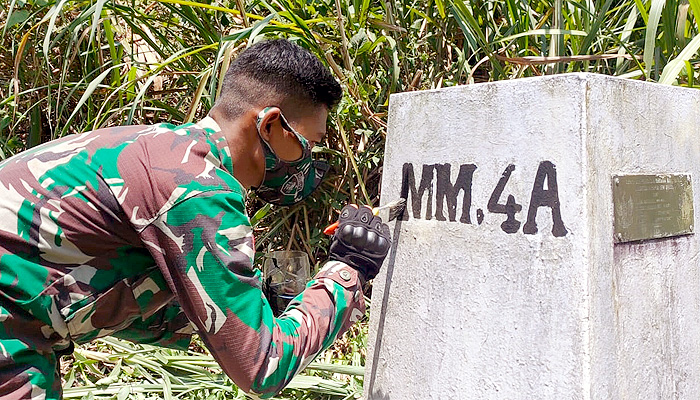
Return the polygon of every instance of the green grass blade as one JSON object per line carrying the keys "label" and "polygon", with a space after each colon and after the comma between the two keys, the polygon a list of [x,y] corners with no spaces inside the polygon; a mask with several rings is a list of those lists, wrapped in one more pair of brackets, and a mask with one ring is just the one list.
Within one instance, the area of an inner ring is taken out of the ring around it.
{"label": "green grass blade", "polygon": [[266,202],[265,206],[264,206],[255,212],[251,219],[251,226],[256,227],[260,221],[264,219],[268,214],[271,208],[272,208],[272,204]]}
{"label": "green grass blade", "polygon": [[[104,11],[103,13],[104,20],[103,24],[105,35],[107,41],[109,46],[110,56],[112,62],[116,62],[120,59],[114,38],[115,35],[108,15]],[[116,86],[121,85],[121,78],[119,70],[114,70],[112,76],[112,84]]]}
{"label": "green grass blade", "polygon": [[[627,43],[629,40],[635,25],[637,21],[637,15],[638,15],[636,6],[632,6],[629,13],[625,24],[622,32],[620,36],[620,43]],[[616,74],[619,74],[621,71],[622,65],[624,61],[622,57],[616,59]],[[624,46],[620,46],[618,51],[618,55],[623,55],[627,52]]]}
{"label": "green grass blade", "polygon": [[92,43],[95,38],[95,34],[101,18],[102,18],[102,10],[104,5],[107,0],[97,0],[95,4],[95,11],[93,12],[91,29],[90,30],[89,42]]}
{"label": "green grass blade", "polygon": [[297,25],[305,35],[300,38],[307,42],[310,46],[314,46],[316,43],[316,35],[312,32],[304,19],[291,10],[292,8],[288,1],[284,0],[279,1],[285,4],[285,11],[278,13],[280,17],[285,17],[289,19]]}
{"label": "green grass blade", "polygon": [[370,0],[362,0],[361,9],[360,7],[359,16],[359,26],[364,26],[367,20],[369,14],[370,6]]}
{"label": "green grass blade", "polygon": [[12,0],[10,3],[5,20],[6,22],[3,28],[2,34],[3,36],[5,35],[12,16],[13,12],[16,2],[16,0]]}
{"label": "green grass blade", "polygon": [[444,19],[446,16],[444,0],[435,0],[435,4],[437,9],[440,16],[440,17]]}
{"label": "green grass blade", "polygon": [[68,0],[61,0],[51,9],[44,18],[49,17],[49,22],[43,42],[42,47],[43,53],[46,60],[49,61],[49,47],[51,39],[51,35],[55,28],[57,18],[62,11],[63,7]]}
{"label": "green grass blade", "polygon": [[364,367],[360,366],[347,365],[331,364],[314,362],[308,365],[307,369],[323,371],[348,375],[360,376],[364,376],[365,371]]}
{"label": "green grass blade", "polygon": [[641,16],[645,26],[648,22],[649,17],[644,3],[642,0],[634,0],[634,2]]}
{"label": "green grass blade", "polygon": [[694,85],[694,70],[692,65],[689,61],[685,61],[685,65],[688,78],[688,87],[693,89]]}
{"label": "green grass blade", "polygon": [[112,70],[116,68],[120,68],[123,64],[119,64],[108,68],[99,75],[88,84],[83,94],[74,108],[70,116],[67,120],[66,125],[63,130],[64,134],[67,130],[68,125],[88,99],[89,99],[97,87],[101,84],[104,79]]}
{"label": "green grass blade", "polygon": [[262,20],[257,22],[250,28],[243,29],[241,33],[248,31],[250,34],[249,38],[249,42],[251,45],[257,35],[258,36],[263,30],[269,24],[271,20],[278,15],[274,13],[267,16],[267,17]]}
{"label": "green grass blade", "polygon": [[208,68],[199,78],[199,84],[195,92],[193,97],[186,117],[184,122],[192,122],[195,116],[198,106],[208,82],[209,78],[212,74],[213,70]]}
{"label": "green grass blade", "polygon": [[695,22],[696,27],[700,27],[700,0],[689,0],[689,2]]}
{"label": "green grass blade", "polygon": [[463,2],[459,2],[458,5],[453,5],[453,15],[455,20],[461,28],[463,34],[469,45],[471,50],[475,52],[479,50],[479,41],[477,35],[473,31],[473,26],[472,22],[473,18],[467,18],[470,14],[466,8]]}
{"label": "green grass blade", "polygon": [[644,47],[643,58],[646,76],[650,76],[651,70],[653,63],[657,32],[661,15],[665,2],[665,0],[651,0],[651,8],[649,14],[649,19],[646,27],[646,31],[644,41]]}
{"label": "green grass blade", "polygon": [[663,71],[659,80],[659,83],[666,84],[672,84],[677,81],[678,75],[685,66],[685,64],[689,59],[695,55],[700,47],[700,34],[698,34],[689,42],[676,58],[667,63]]}
{"label": "green grass blade", "polygon": [[599,32],[603,23],[606,19],[607,14],[609,9],[613,2],[613,0],[607,0],[603,5],[597,12],[593,23],[579,50],[579,55],[588,54],[589,50],[592,45],[599,37]]}
{"label": "green grass blade", "polygon": [[27,147],[31,148],[41,143],[42,119],[41,108],[36,106],[32,108],[30,116],[30,131],[29,131]]}
{"label": "green grass blade", "polygon": [[504,78],[505,74],[501,65],[495,57],[491,49],[491,43],[488,42],[481,29],[480,25],[475,18],[470,9],[464,2],[463,0],[450,0],[450,5],[454,17],[462,28],[464,34],[469,36],[478,43],[478,49],[486,53],[487,57],[490,59],[492,67],[496,70],[497,74],[496,76],[500,78]]}

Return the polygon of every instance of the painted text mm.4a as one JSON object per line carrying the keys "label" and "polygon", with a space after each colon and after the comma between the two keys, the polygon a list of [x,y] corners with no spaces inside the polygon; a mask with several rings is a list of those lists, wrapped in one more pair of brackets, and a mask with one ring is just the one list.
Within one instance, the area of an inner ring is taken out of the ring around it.
{"label": "painted text mm.4a", "polygon": [[[462,193],[461,213],[458,221],[466,224],[473,224],[471,215],[473,175],[477,168],[475,164],[460,164],[456,180],[452,181],[452,165],[448,163],[442,164],[424,164],[421,168],[418,180],[412,163],[403,164],[401,196],[410,203],[401,219],[406,220],[411,216],[416,219],[435,219],[439,221],[457,221],[458,195]],[[521,227],[524,234],[536,234],[538,230],[536,219],[538,211],[542,206],[550,208],[553,221],[552,234],[556,237],[565,236],[568,232],[562,220],[559,198],[556,168],[551,161],[542,161],[539,165],[532,188],[525,224],[516,217],[523,209],[522,205],[517,203],[514,195],[508,195],[504,203],[500,201],[507,183],[516,165],[508,165],[494,188],[487,205],[487,211],[493,214],[503,214],[505,219],[500,226],[503,231],[510,234],[518,232]],[[476,223],[481,224],[484,219],[484,211],[479,207],[476,211]],[[427,193],[427,200],[423,208],[423,198]]]}

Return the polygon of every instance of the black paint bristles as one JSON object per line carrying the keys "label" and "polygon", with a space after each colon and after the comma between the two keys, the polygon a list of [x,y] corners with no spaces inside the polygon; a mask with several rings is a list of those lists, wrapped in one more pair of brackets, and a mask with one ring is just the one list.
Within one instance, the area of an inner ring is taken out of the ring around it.
{"label": "black paint bristles", "polygon": [[380,211],[387,210],[388,208],[388,217],[385,222],[391,221],[399,217],[403,212],[405,208],[406,204],[406,198],[399,198],[399,199],[391,202],[383,206],[375,208],[372,212],[376,215],[378,215]]}

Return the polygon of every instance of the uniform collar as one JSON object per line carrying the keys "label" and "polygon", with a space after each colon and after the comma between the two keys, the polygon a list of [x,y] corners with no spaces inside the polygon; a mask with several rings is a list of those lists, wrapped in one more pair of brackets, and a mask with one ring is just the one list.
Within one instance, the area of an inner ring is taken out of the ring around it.
{"label": "uniform collar", "polygon": [[208,134],[210,139],[214,142],[219,151],[217,155],[225,169],[233,176],[233,169],[230,149],[221,129],[217,122],[209,115],[195,124],[197,126],[202,129]]}

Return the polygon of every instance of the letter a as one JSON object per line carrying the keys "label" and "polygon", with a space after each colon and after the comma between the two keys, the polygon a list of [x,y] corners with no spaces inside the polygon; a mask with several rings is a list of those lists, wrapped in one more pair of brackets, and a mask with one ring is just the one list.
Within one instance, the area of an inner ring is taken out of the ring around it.
{"label": "letter a", "polygon": [[[538,231],[536,220],[537,212],[539,208],[545,206],[551,208],[553,221],[552,234],[556,237],[564,237],[568,232],[564,225],[561,216],[555,165],[549,161],[542,161],[539,166],[534,183],[529,206],[527,221],[523,227],[524,234],[536,234]],[[544,189],[545,177],[547,182],[547,190]]]}

